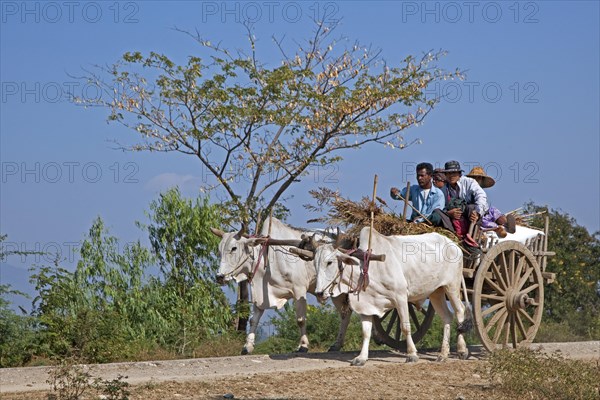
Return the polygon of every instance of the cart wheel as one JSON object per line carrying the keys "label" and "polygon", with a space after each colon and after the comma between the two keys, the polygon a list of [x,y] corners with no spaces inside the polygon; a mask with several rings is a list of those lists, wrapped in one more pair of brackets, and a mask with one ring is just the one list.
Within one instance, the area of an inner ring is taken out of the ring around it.
{"label": "cart wheel", "polygon": [[532,342],[538,330],[542,318],[544,291],[541,270],[530,250],[520,243],[515,241],[506,241],[493,246],[485,256],[478,267],[473,287],[473,302],[475,322],[478,334],[484,346],[489,352],[501,347],[509,347],[516,348]]}
{"label": "cart wheel", "polygon": [[[402,334],[400,321],[397,310],[395,308],[386,312],[381,319],[375,315],[373,318],[373,325],[375,332],[375,340],[400,351],[406,352],[406,340],[400,340]],[[415,344],[419,342],[425,335],[431,325],[435,312],[433,307],[430,303],[425,310],[424,306],[419,312],[413,303],[409,303],[409,311],[412,328],[412,339]]]}

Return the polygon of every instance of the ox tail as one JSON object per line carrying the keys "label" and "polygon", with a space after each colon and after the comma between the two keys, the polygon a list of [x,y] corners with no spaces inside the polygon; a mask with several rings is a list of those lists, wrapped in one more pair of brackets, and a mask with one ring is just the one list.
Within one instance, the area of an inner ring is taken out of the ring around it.
{"label": "ox tail", "polygon": [[462,284],[461,284],[465,301],[465,318],[463,322],[458,324],[457,329],[460,334],[465,333],[471,331],[473,328],[473,318],[472,307],[467,294],[465,280],[463,275],[462,278]]}

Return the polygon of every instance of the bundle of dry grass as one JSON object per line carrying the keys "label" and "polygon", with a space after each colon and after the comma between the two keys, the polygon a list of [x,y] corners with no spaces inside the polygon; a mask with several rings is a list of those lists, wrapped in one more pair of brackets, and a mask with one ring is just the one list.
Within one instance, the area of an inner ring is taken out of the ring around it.
{"label": "bundle of dry grass", "polygon": [[309,192],[317,201],[318,206],[306,205],[304,206],[311,211],[323,213],[328,206],[325,217],[311,220],[310,222],[320,222],[330,226],[342,226],[349,236],[358,236],[362,228],[371,224],[371,211],[373,211],[373,226],[375,230],[384,235],[413,235],[436,232],[445,236],[458,243],[457,235],[445,229],[432,226],[426,223],[408,223],[399,215],[392,212],[388,213],[383,210],[387,205],[383,199],[377,197],[377,203],[373,204],[369,198],[363,197],[359,203],[342,197],[338,192],[323,187]]}

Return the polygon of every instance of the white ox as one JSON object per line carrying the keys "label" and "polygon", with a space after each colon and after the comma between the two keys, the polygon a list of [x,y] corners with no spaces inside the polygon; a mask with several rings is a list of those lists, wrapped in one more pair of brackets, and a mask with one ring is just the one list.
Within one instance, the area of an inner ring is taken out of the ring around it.
{"label": "white ox", "polygon": [[[446,295],[456,313],[459,324],[457,351],[460,359],[467,359],[468,351],[462,333],[464,328],[469,326],[470,320],[465,322],[465,307],[460,300],[460,291],[462,279],[462,253],[459,247],[447,238],[436,233],[408,236],[384,236],[373,230],[371,245],[373,254],[386,254],[385,262],[371,261],[368,271],[369,283],[364,291],[357,290],[361,273],[363,261],[342,252],[329,244],[319,246],[315,252],[315,264],[317,271],[317,296],[323,303],[328,297],[348,293],[350,308],[361,316],[363,341],[360,354],[352,360],[352,365],[364,365],[368,359],[369,347],[373,315],[381,317],[389,309],[396,308],[400,317],[402,332],[406,339],[408,357],[407,362],[418,361],[417,351],[411,336],[408,302],[419,303],[429,297],[431,303],[443,321],[443,342],[438,360],[445,360],[449,354],[450,329],[453,316],[446,302]],[[369,241],[369,227],[361,229],[360,237],[361,249],[365,251]]]}
{"label": "white ox", "polygon": [[[287,251],[288,245],[269,245],[263,250],[261,245],[267,240],[263,237],[255,238],[245,237],[238,232],[225,233],[212,229],[213,233],[223,237],[218,247],[221,258],[217,281],[221,284],[225,284],[233,279],[238,283],[246,280],[250,281],[253,310],[249,331],[242,354],[251,354],[254,348],[256,331],[261,317],[266,309],[282,308],[289,299],[294,299],[297,321],[300,332],[300,341],[297,352],[308,352],[309,341],[306,332],[307,293],[315,294],[316,272],[313,261],[305,261]],[[346,296],[334,297],[333,302],[341,316],[341,322],[336,342],[328,350],[336,351],[342,348],[347,327],[352,313],[346,306]],[[300,241],[303,234],[310,234],[314,232],[303,232],[292,228],[272,217],[270,236],[280,241],[287,239]],[[265,237],[269,229],[267,221],[261,233]],[[263,254],[259,262],[261,250]]]}

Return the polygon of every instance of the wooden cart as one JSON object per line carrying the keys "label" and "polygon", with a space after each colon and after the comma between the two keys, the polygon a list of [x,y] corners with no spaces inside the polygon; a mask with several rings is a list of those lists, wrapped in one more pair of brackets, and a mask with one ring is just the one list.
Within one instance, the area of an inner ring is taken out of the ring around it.
{"label": "wooden cart", "polygon": [[[475,329],[484,347],[489,351],[503,347],[516,348],[527,345],[533,341],[541,323],[544,301],[544,285],[554,282],[555,274],[546,271],[547,257],[556,253],[547,251],[549,220],[546,216],[544,232],[529,240],[525,244],[511,239],[495,243],[482,243],[483,254],[477,265],[470,261],[464,261],[463,274],[473,311]],[[406,351],[406,342],[401,336],[400,323],[397,312],[394,308],[389,311],[381,318],[374,317],[375,340],[401,351]],[[412,339],[416,343],[423,338],[431,325],[435,313],[432,306],[421,308],[413,304],[409,304],[412,327]]]}

